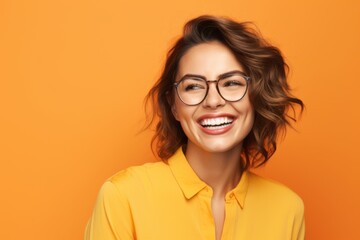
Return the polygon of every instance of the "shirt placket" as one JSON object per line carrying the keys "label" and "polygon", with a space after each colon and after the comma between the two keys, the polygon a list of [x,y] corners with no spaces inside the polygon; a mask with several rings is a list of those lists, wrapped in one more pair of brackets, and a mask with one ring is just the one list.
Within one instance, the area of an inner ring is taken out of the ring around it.
{"label": "shirt placket", "polygon": [[213,217],[211,205],[211,201],[213,193],[211,188],[207,186],[198,193],[198,196],[201,210],[200,213],[203,216],[199,216],[199,219],[201,219],[201,227],[202,235],[204,240],[215,240],[215,225]]}
{"label": "shirt placket", "polygon": [[232,235],[234,223],[235,219],[234,220],[235,213],[234,213],[236,205],[236,199],[234,193],[231,192],[226,195],[225,202],[225,219],[223,228],[222,232],[222,236],[221,239],[224,240],[232,240],[233,234]]}

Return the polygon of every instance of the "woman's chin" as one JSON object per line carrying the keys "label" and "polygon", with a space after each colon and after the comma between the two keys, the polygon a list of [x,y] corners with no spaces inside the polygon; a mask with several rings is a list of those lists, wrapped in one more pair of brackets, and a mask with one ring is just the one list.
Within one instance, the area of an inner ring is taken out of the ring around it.
{"label": "woman's chin", "polygon": [[240,148],[241,145],[239,144],[231,144],[221,141],[206,141],[208,142],[200,143],[196,144],[199,148],[206,152],[213,153],[223,153],[231,151],[237,148]]}

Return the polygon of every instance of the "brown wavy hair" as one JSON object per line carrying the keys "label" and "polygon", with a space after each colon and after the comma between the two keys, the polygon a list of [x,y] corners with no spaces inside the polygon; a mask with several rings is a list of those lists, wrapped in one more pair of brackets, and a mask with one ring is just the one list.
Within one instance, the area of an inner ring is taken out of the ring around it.
{"label": "brown wavy hair", "polygon": [[304,106],[301,100],[291,95],[287,79],[288,67],[279,49],[268,43],[254,27],[252,23],[246,22],[240,23],[228,18],[204,15],[191,20],[185,24],[182,36],[168,52],[164,69],[159,79],[151,89],[145,99],[145,108],[148,113],[147,105],[151,104],[153,110],[147,115],[148,123],[147,127],[157,122],[154,136],[152,140],[152,148],[162,160],[166,161],[181,146],[187,143],[187,138],[180,124],[174,117],[171,110],[175,97],[173,86],[177,73],[180,60],[185,53],[192,47],[199,44],[215,41],[219,41],[230,49],[244,69],[245,73],[251,78],[249,86],[249,96],[255,112],[254,124],[252,130],[244,140],[241,156],[243,169],[260,166],[267,162],[276,150],[278,135],[286,133],[286,126],[291,126],[291,121],[296,121],[296,109],[300,106],[300,114],[303,110]]}

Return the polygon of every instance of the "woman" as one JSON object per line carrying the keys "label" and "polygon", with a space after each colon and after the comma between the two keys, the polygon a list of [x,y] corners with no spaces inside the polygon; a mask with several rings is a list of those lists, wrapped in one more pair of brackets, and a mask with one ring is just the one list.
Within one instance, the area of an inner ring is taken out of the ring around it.
{"label": "woman", "polygon": [[249,168],[263,165],[276,150],[276,139],[289,123],[289,119],[296,120],[287,114],[298,106],[303,109],[302,101],[290,95],[286,77],[287,66],[278,49],[270,45],[245,23],[238,23],[230,19],[208,16],[202,16],[188,22],[185,26],[183,35],[169,52],[163,73],[159,80],[150,91],[147,99],[153,102],[157,106],[152,119],[159,117],[154,140],[157,147],[157,153],[163,161],[129,168],[120,172],[109,179],[103,186],[99,194],[95,208],[87,227],[85,239],[97,240],[118,239],[194,240],[207,239],[232,239],[261,240],[304,239],[304,223],[303,202],[296,194],[281,184],[265,179],[250,172]]}

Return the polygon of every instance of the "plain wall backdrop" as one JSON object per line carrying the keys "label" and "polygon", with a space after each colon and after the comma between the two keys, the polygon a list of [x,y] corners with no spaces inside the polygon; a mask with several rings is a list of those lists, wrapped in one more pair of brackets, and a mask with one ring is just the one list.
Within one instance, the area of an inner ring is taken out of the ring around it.
{"label": "plain wall backdrop", "polygon": [[291,68],[289,79],[294,94],[305,101],[306,109],[301,120],[295,125],[296,131],[290,129],[285,140],[280,143],[278,151],[266,166],[256,172],[286,184],[300,195],[305,202],[307,239],[345,240],[360,239],[359,225],[360,213],[360,162],[358,140],[360,133],[359,99],[360,91],[360,2],[355,0],[305,0],[301,1],[261,0],[184,0],[180,1],[70,0],[1,0],[0,6],[0,239],[73,240],[82,239],[85,226],[93,208],[98,190],[107,177],[126,167],[156,160],[150,150],[151,131],[139,133],[144,123],[143,99],[149,89],[160,75],[168,48],[181,33],[183,24],[188,20],[201,14],[229,16],[237,21],[253,21],[268,40],[282,50]]}

